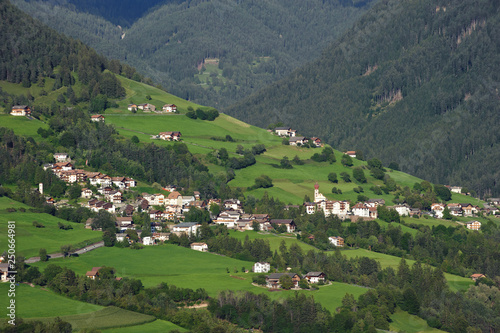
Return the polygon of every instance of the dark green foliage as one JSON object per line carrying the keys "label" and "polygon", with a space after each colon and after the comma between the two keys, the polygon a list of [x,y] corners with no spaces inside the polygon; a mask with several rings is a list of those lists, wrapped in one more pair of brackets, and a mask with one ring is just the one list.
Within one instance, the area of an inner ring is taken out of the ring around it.
{"label": "dark green foliage", "polygon": [[378,218],[384,221],[389,222],[400,222],[400,218],[398,213],[396,210],[387,208],[386,206],[378,206],[377,208]]}
{"label": "dark green foliage", "polygon": [[197,119],[197,116],[195,112],[193,111],[188,111],[186,114],[187,117],[193,119]]}
{"label": "dark green foliage", "polygon": [[198,222],[200,223],[204,222],[208,222],[212,219],[210,219],[210,214],[206,209],[202,209],[195,207],[190,207],[188,212],[186,213],[185,214],[185,221],[192,222]]}
{"label": "dark green foliage", "polygon": [[131,142],[136,143],[136,144],[140,142],[138,137],[135,135],[133,137],[132,135]]}
{"label": "dark green foliage", "polygon": [[347,182],[351,182],[351,180],[350,175],[346,172],[342,172],[340,175],[340,176],[344,182],[349,183]]}
{"label": "dark green foliage", "polygon": [[43,248],[40,248],[39,253],[40,261],[44,262],[47,261],[48,261],[47,250]]}
{"label": "dark green foliage", "polygon": [[459,183],[482,195],[490,192],[500,194],[500,184],[496,163],[500,157],[498,146],[498,128],[496,120],[500,112],[496,91],[497,74],[500,70],[496,55],[500,45],[497,35],[500,25],[499,2],[489,0],[453,0],[446,3],[429,0],[415,0],[405,1],[390,0],[379,2],[343,37],[324,51],[320,59],[296,71],[292,76],[224,111],[254,125],[266,126],[276,114],[271,109],[290,115],[287,125],[296,128],[302,133],[326,138],[326,142],[337,147],[355,147],[362,150],[366,156],[376,156],[384,163],[395,162],[405,172],[442,184]]}
{"label": "dark green foliage", "polygon": [[331,191],[333,194],[342,194],[342,193],[341,189],[336,188],[338,187],[333,187]]}
{"label": "dark green foliage", "polygon": [[434,191],[439,198],[444,201],[449,201],[451,198],[451,192],[446,186],[437,184],[438,185],[434,185]]}
{"label": "dark green foliage", "polygon": [[251,187],[249,189],[266,188],[273,187],[272,180],[269,176],[265,175],[261,175],[255,179],[255,184]]}
{"label": "dark green foliage", "polygon": [[341,164],[345,166],[349,166],[349,167],[353,165],[353,163],[352,159],[349,155],[345,154],[342,156],[341,163]]}
{"label": "dark green foliage", "polygon": [[329,181],[333,183],[338,183],[337,174],[334,172],[330,173],[329,172],[328,179]]}
{"label": "dark green foliage", "polygon": [[415,315],[419,313],[420,309],[420,303],[416,293],[414,289],[410,287],[409,287],[404,290],[403,295],[403,301],[401,305],[401,309]]}
{"label": "dark green foliage", "polygon": [[[278,0],[270,3],[264,1],[254,4],[238,1],[231,1],[224,4],[210,1],[188,2],[175,0],[139,2],[135,0],[104,2],[93,1],[84,3],[72,1],[16,1],[17,5],[53,28],[70,36],[81,39],[101,53],[112,58],[124,60],[156,80],[170,92],[185,99],[194,100],[204,105],[226,105],[252,93],[281,78],[302,64],[319,56],[322,50],[334,40],[372,5],[370,0],[354,3],[350,1],[333,1],[311,0],[306,9],[303,2]],[[199,79],[193,76],[208,68],[204,62],[208,58],[219,58],[218,68],[223,76],[213,70],[206,84],[202,86]],[[141,81],[140,77],[124,65],[110,64],[109,69],[113,72],[121,71],[122,75]],[[126,34],[117,26],[126,27]],[[202,69],[198,72],[197,63]],[[309,18],[314,17],[314,24]],[[138,20],[143,15],[144,19]]]}
{"label": "dark green foliage", "polygon": [[364,173],[363,169],[359,167],[357,167],[353,169],[353,178],[357,181],[361,183],[366,183],[367,181],[365,176]]}
{"label": "dark green foliage", "polygon": [[292,169],[293,167],[289,160],[287,156],[284,156],[280,161],[280,168],[285,169]]}
{"label": "dark green foliage", "polygon": [[293,163],[297,165],[304,165],[305,163],[305,162],[301,160],[298,156],[299,155],[295,155],[295,156],[292,160]]}
{"label": "dark green foliage", "polygon": [[322,150],[321,154],[317,153],[314,154],[311,158],[311,160],[318,162],[323,162],[328,161],[331,163],[332,163],[336,162],[336,158],[333,149],[330,147],[326,147]]}

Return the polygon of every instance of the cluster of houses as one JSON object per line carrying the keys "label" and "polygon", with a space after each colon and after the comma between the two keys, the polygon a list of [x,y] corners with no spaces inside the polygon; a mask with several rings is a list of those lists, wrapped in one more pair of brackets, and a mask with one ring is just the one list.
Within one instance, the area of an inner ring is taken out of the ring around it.
{"label": "cluster of houses", "polygon": [[[272,289],[277,289],[281,288],[281,284],[280,280],[284,275],[288,275],[291,279],[293,284],[293,288],[299,288],[299,281],[304,278],[309,283],[318,283],[326,281],[326,275],[322,272],[309,272],[302,277],[298,274],[294,273],[272,273],[266,276],[266,287]],[[251,269],[255,273],[266,273],[270,272],[271,268],[270,264],[266,262],[256,262]]]}
{"label": "cluster of houses", "polygon": [[[96,211],[104,209],[112,213],[116,212],[114,204],[121,204],[123,200],[123,194],[124,190],[135,187],[137,183],[134,179],[127,177],[112,177],[99,172],[93,172],[81,169],[75,169],[67,153],[56,153],[53,155],[55,162],[43,165],[44,170],[50,169],[56,176],[68,184],[79,183],[83,184],[88,183],[98,188],[98,195],[88,188],[82,188],[81,197],[89,200],[86,205],[90,209]],[[47,203],[54,203],[53,198],[47,198]],[[43,194],[43,187],[41,184],[38,191]],[[91,199],[94,195],[99,197],[103,200]]]}
{"label": "cluster of houses", "polygon": [[322,140],[317,137],[307,138],[308,137],[298,136],[296,135],[297,131],[289,127],[275,127],[274,131],[278,136],[285,137],[289,137],[289,145],[295,146],[302,145],[309,142],[313,143],[314,145],[318,147],[322,147],[323,145],[321,141]]}
{"label": "cluster of houses", "polygon": [[145,103],[141,104],[129,104],[128,106],[128,110],[130,111],[137,110],[141,110],[144,112],[167,113],[173,113],[177,112],[177,106],[174,104],[165,104],[161,109],[157,110],[155,105],[148,103]]}

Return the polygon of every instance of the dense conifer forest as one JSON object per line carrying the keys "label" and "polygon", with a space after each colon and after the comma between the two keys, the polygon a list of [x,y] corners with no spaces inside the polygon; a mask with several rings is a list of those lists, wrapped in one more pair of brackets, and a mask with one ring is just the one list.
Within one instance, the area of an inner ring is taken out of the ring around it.
{"label": "dense conifer forest", "polygon": [[297,128],[305,135],[321,137],[338,149],[360,150],[368,157],[379,156],[384,163],[397,162],[403,171],[422,177],[436,183],[465,185],[482,195],[498,195],[500,191],[500,175],[497,162],[500,156],[498,75],[500,66],[498,55],[500,45],[497,37],[500,26],[500,2],[491,0],[476,0],[431,1],[427,0],[395,1],[388,0],[379,3],[361,19],[340,39],[324,51],[321,59],[296,71],[286,78],[255,95],[225,110],[229,114],[256,125],[264,127],[277,121]]}
{"label": "dense conifer forest", "polygon": [[[13,4],[60,32],[81,40],[105,56],[122,61],[133,66],[175,95],[205,105],[217,107],[228,105],[283,77],[299,66],[319,56],[322,49],[334,40],[372,5],[373,0],[315,0],[306,2],[297,0],[249,1],[226,0],[222,1],[191,0],[187,1],[152,1],[145,4],[138,1],[127,1],[123,3],[91,1],[35,1],[13,0]],[[127,11],[126,3],[131,6]]]}

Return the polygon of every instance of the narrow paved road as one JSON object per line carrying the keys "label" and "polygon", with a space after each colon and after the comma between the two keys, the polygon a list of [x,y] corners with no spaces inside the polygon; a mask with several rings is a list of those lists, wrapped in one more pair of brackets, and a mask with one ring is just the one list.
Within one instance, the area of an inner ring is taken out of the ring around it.
{"label": "narrow paved road", "polygon": [[[104,246],[104,241],[99,241],[101,242],[94,243],[87,246],[83,248],[77,250],[71,253],[72,254],[77,254],[79,255],[98,248]],[[30,263],[34,263],[40,261],[40,257],[32,257],[30,258],[25,260],[25,263],[30,264]],[[53,253],[55,254],[50,254],[48,255],[50,259],[59,258],[65,257],[63,253]]]}

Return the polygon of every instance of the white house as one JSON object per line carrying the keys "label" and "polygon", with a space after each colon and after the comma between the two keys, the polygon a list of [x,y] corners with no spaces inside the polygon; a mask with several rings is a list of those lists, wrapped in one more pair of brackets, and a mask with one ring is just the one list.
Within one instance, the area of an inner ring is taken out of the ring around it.
{"label": "white house", "polygon": [[154,242],[151,236],[144,236],[146,237],[142,237],[142,244],[145,245],[154,245]]}
{"label": "white house", "polygon": [[438,218],[443,218],[443,212],[445,208],[445,205],[441,203],[433,203],[431,206],[431,211],[433,211],[435,216]]}
{"label": "white house", "polygon": [[270,270],[270,264],[266,262],[256,262],[253,266],[253,272],[258,273],[268,273]]}
{"label": "white house", "polygon": [[92,115],[91,117],[91,121],[96,122],[103,122],[105,121],[105,117],[101,115]]}
{"label": "white house", "polygon": [[165,104],[162,109],[164,113],[165,112],[176,112],[177,110],[177,108],[175,104]]}
{"label": "white house", "polygon": [[302,137],[291,137],[289,140],[289,145],[293,146],[302,145],[307,142],[308,142],[308,138]]}
{"label": "white house", "polygon": [[2,282],[6,282],[8,279],[8,271],[9,271],[8,267],[8,263],[0,263],[0,281]]}
{"label": "white house", "polygon": [[197,231],[197,230],[201,225],[195,222],[185,222],[174,225],[172,230],[173,232],[178,234],[185,233],[189,235],[196,235]]}
{"label": "white house", "polygon": [[209,251],[208,250],[208,245],[205,243],[192,243],[191,245],[191,249],[198,251],[205,252]]}
{"label": "white house", "polygon": [[397,205],[393,207],[392,208],[397,211],[400,216],[409,216],[411,211],[410,207],[408,205],[404,204],[402,205]]}
{"label": "white house", "polygon": [[321,281],[323,281],[324,282],[326,277],[325,273],[321,272],[308,272],[305,276],[309,283],[318,283]]}
{"label": "white house", "polygon": [[291,127],[276,127],[274,130],[277,135],[280,136],[290,136]]}
{"label": "white house", "polygon": [[342,237],[336,236],[332,236],[328,238],[331,244],[332,244],[336,247],[343,247],[344,245],[344,239]]}
{"label": "white house", "polygon": [[92,190],[91,190],[87,188],[83,188],[81,193],[81,197],[84,198],[88,199],[92,197],[93,193]]}
{"label": "white house", "polygon": [[56,162],[67,162],[69,159],[69,155],[66,153],[54,153],[53,156]]}
{"label": "white house", "polygon": [[481,227],[481,222],[477,221],[468,221],[470,222],[466,222],[466,225],[467,229],[474,230],[479,230]]}
{"label": "white house", "polygon": [[235,228],[237,225],[237,223],[240,218],[240,213],[235,211],[225,211],[221,213],[220,213],[216,220],[214,222],[218,224],[223,224],[227,226],[225,227],[231,228]]}
{"label": "white house", "polygon": [[14,116],[30,116],[31,114],[31,108],[26,105],[14,105],[11,110],[10,114]]}

